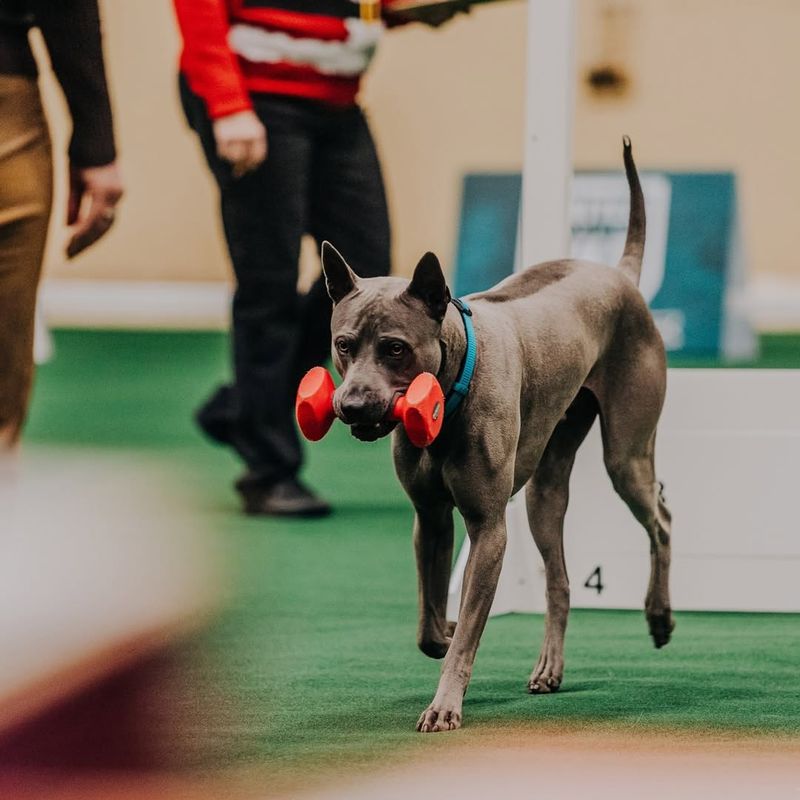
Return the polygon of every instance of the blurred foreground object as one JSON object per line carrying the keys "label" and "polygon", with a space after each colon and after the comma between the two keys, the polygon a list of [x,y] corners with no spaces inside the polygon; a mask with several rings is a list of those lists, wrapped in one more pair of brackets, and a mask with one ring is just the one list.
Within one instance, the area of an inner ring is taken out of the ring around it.
{"label": "blurred foreground object", "polygon": [[706,733],[689,736],[668,731],[653,733],[612,733],[601,727],[539,724],[535,730],[487,727],[479,744],[470,744],[449,753],[446,760],[429,753],[410,763],[387,767],[376,775],[329,784],[323,789],[284,796],[306,800],[406,800],[421,786],[445,781],[452,795],[462,800],[479,800],[496,795],[506,799],[551,797],[566,798],[592,797],[601,800],[646,797],[650,800],[704,800],[709,797],[724,797],[728,800],[782,800],[797,794],[797,766],[800,747],[796,740],[725,739]]}
{"label": "blurred foreground object", "polygon": [[[97,796],[114,797],[115,780],[131,774],[153,781],[166,770],[179,773],[188,763],[186,730],[196,729],[205,709],[191,678],[197,673],[180,644],[204,625],[215,608],[220,582],[214,549],[196,515],[187,512],[178,487],[150,464],[116,456],[72,452],[28,453],[21,463],[0,459],[0,636],[3,646],[0,662],[0,797],[25,796],[26,787],[50,781],[64,788],[72,781],[103,780],[105,789]],[[83,798],[96,796],[86,789]]]}

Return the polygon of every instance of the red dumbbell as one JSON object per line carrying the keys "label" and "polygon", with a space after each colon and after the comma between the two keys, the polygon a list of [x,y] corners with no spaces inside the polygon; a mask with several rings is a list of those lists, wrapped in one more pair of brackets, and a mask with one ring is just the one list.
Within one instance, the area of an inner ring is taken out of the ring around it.
{"label": "red dumbbell", "polygon": [[295,407],[297,420],[301,431],[306,438],[312,441],[317,441],[324,437],[330,428],[335,418],[333,403],[333,398],[335,387],[333,380],[329,372],[321,366],[311,368],[302,379],[298,388]]}
{"label": "red dumbbell", "polygon": [[422,448],[432,443],[440,432],[444,418],[444,395],[436,377],[431,373],[423,372],[412,381],[405,394],[397,399],[391,411],[391,418],[401,421],[409,439],[415,446]]}
{"label": "red dumbbell", "polygon": [[[425,447],[432,443],[439,433],[444,419],[444,395],[438,382],[432,373],[421,373],[410,384],[405,395],[398,398],[390,412],[390,417],[402,423],[411,442],[418,447]],[[334,384],[329,372],[321,367],[314,367],[303,378],[298,389],[296,403],[296,415],[301,432],[308,440],[317,441],[327,433],[335,417],[333,405]]]}

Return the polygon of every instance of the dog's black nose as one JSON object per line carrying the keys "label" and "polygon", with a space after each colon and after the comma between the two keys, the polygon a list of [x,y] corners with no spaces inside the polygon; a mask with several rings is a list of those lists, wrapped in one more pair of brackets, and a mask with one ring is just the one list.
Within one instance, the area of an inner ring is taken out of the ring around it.
{"label": "dog's black nose", "polygon": [[349,425],[362,424],[373,424],[379,422],[382,416],[381,410],[377,406],[370,398],[362,396],[351,396],[343,399],[339,405],[339,416],[342,421]]}

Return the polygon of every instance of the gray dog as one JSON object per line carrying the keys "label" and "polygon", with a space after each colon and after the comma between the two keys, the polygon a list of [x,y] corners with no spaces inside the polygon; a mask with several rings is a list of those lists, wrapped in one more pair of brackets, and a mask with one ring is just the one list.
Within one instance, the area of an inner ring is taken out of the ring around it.
{"label": "gray dog", "polygon": [[[447,397],[444,426],[438,438],[427,449],[414,448],[400,427],[393,436],[395,471],[415,507],[414,540],[419,580],[418,646],[427,656],[444,659],[436,695],[417,721],[418,732],[450,731],[461,726],[463,697],[468,686],[478,646],[493,600],[506,546],[505,508],[511,496],[525,486],[530,526],[546,567],[547,609],[544,643],[527,685],[531,694],[557,691],[562,680],[564,638],[569,606],[569,587],[562,542],[569,479],[576,452],[598,415],[601,422],[605,465],[615,489],[647,532],[650,541],[651,575],[645,602],[646,617],[656,648],[666,644],[674,627],[669,601],[670,516],[654,471],[654,443],[666,384],[665,349],[638,288],[645,237],[644,201],[628,138],[624,138],[624,160],[630,192],[630,217],[625,250],[617,268],[572,259],[547,262],[510,277],[490,290],[453,302],[437,258],[429,252],[419,261],[410,282],[399,277],[359,279],[331,244],[322,245],[323,269],[334,308],[332,320],[333,359],[343,381],[333,397],[336,414],[360,440],[376,440],[396,427],[387,411],[421,371],[435,373]],[[453,507],[463,515],[471,545],[457,626],[448,626],[445,613],[453,550]]]}

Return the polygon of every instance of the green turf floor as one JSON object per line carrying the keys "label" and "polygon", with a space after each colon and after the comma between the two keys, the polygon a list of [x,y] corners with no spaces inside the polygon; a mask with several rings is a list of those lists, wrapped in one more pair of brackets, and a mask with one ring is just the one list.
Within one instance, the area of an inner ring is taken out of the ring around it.
{"label": "green turf floor", "polygon": [[[336,515],[324,521],[251,520],[238,515],[230,484],[239,469],[230,455],[205,443],[193,429],[189,414],[213,383],[225,376],[226,344],[220,334],[159,334],[64,331],[56,333],[57,359],[40,369],[27,436],[29,444],[130,449],[161,460],[194,487],[205,518],[225,542],[235,580],[232,600],[196,646],[205,656],[196,666],[214,703],[233,705],[233,717],[197,734],[219,743],[235,761],[268,765],[279,772],[310,771],[326,765],[386,762],[421,749],[449,747],[450,737],[422,737],[412,732],[416,717],[434,693],[439,667],[414,649],[416,588],[410,536],[411,512],[393,473],[387,441],[366,445],[351,440],[341,426],[313,448],[306,477],[336,503]],[[652,648],[641,612],[576,611],[569,622],[564,690],[553,696],[528,696],[523,689],[542,635],[541,616],[508,616],[489,620],[465,705],[466,727],[456,735],[459,741],[473,741],[491,727],[549,722],[631,729],[668,726],[800,736],[800,617],[795,615],[678,613],[675,639],[661,652]],[[762,343],[767,366],[800,366],[800,337],[769,337]]]}

